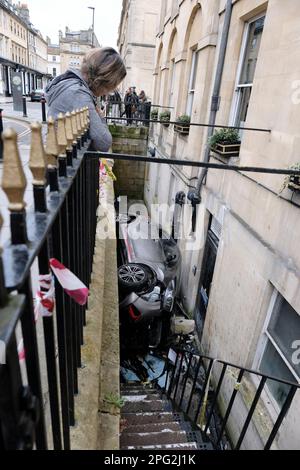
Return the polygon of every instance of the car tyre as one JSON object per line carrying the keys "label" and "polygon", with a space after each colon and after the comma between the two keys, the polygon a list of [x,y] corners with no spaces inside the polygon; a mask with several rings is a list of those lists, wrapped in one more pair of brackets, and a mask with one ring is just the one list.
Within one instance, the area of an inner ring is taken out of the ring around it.
{"label": "car tyre", "polygon": [[149,278],[149,274],[146,268],[139,264],[132,263],[128,263],[121,266],[118,270],[118,278],[120,286],[126,289],[131,290],[142,288],[143,286],[147,284]]}

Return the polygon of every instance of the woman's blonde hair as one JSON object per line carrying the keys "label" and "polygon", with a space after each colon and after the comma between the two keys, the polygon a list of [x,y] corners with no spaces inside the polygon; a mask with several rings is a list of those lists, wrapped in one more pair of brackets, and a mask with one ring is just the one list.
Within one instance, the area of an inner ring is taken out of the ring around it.
{"label": "woman's blonde hair", "polygon": [[105,48],[100,48],[94,49],[87,54],[84,59],[82,64],[81,71],[90,88],[95,95],[98,95],[101,90],[115,90],[117,87],[125,77],[127,73],[124,63],[120,55],[113,48],[107,47]]}

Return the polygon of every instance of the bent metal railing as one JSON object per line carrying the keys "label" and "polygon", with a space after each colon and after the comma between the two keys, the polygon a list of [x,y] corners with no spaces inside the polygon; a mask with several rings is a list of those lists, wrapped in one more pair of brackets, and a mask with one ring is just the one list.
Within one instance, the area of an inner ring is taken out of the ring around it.
{"label": "bent metal railing", "polygon": [[[3,133],[4,153],[2,187],[9,201],[10,226],[11,240],[3,245],[0,262],[0,449],[48,449],[48,440],[53,440],[53,449],[70,449],[70,427],[75,424],[74,396],[78,393],[78,370],[81,366],[81,347],[84,341],[84,330],[87,307],[74,302],[66,293],[55,278],[55,314],[52,315],[53,306],[44,304],[46,313],[43,317],[43,333],[45,358],[38,345],[37,319],[32,282],[32,275],[36,260],[39,272],[40,289],[46,296],[51,284],[49,260],[54,257],[78,277],[86,286],[90,285],[96,228],[96,214],[99,198],[99,160],[86,158],[86,152],[89,142],[89,130],[88,109],[83,109],[58,116],[57,124],[50,117],[45,149],[42,138],[42,126],[37,123],[31,125],[32,136],[29,165],[33,178],[25,174],[18,147],[16,133],[11,128]],[[49,423],[46,419],[45,390],[42,385],[41,370],[47,371],[47,386],[49,392],[50,414]],[[27,200],[33,200],[33,205],[26,208],[24,193]],[[18,342],[16,335],[21,328],[22,341]]]}
{"label": "bent metal railing", "polygon": [[[280,429],[284,419],[287,415],[296,394],[300,388],[300,384],[294,383],[253,370],[193,352],[178,346],[172,358],[169,354],[166,369],[166,375],[163,390],[174,405],[175,409],[182,412],[210,438],[216,450],[224,450],[223,439],[229,436],[230,448],[237,450],[241,449],[251,425],[255,424],[255,415],[263,410],[259,406],[265,407],[265,401],[269,402],[270,392],[268,388],[270,381],[285,386],[285,397],[276,417],[272,417],[269,426],[269,434],[262,444],[263,450],[270,450]],[[235,432],[234,443],[230,437],[230,432],[225,435],[229,422],[232,418],[235,423],[234,428],[241,431]],[[256,432],[259,438],[263,440],[261,434],[266,435],[266,426],[258,427]],[[219,405],[221,397],[227,396],[226,402],[222,406],[222,412]],[[237,409],[233,408],[239,398],[241,401]],[[249,382],[250,383],[251,395],[249,399]],[[245,409],[242,417],[243,405]]]}

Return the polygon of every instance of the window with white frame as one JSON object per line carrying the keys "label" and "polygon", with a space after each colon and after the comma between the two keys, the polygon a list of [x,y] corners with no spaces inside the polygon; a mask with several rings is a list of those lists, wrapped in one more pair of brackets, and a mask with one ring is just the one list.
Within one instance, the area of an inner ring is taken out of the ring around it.
{"label": "window with white frame", "polygon": [[232,124],[240,127],[244,127],[247,116],[250,99],[253,85],[256,67],[263,33],[265,18],[265,14],[247,23],[243,42],[238,72],[238,76],[234,102],[232,118]]}
{"label": "window with white frame", "polygon": [[195,50],[192,53],[191,71],[190,72],[189,82],[188,95],[186,113],[187,115],[191,116],[192,114],[194,99],[196,83],[198,64],[199,52]]}
{"label": "window with white frame", "polygon": [[71,51],[74,52],[79,52],[80,50],[79,45],[77,44],[71,44]]}
{"label": "window with white frame", "polygon": [[171,73],[170,86],[169,105],[170,107],[174,107],[175,103],[174,97],[176,76],[176,69],[177,63],[176,65],[175,60],[172,60],[171,63]]}
{"label": "window with white frame", "polygon": [[[300,381],[300,316],[294,309],[277,290],[275,290],[271,302],[269,314],[266,323],[257,359],[259,370],[264,374],[295,383]],[[269,391],[279,408],[281,408],[290,390],[290,386],[271,380],[267,380],[267,386]]]}

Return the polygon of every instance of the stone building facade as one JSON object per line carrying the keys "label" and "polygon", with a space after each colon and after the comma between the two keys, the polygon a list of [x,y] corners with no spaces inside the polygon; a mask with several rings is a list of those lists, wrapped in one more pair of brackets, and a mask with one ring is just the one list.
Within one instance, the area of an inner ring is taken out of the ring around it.
{"label": "stone building facade", "polygon": [[80,69],[83,58],[88,51],[95,47],[100,47],[99,42],[95,34],[92,29],[86,30],[72,31],[66,26],[65,37],[61,31],[59,33],[60,63],[60,67],[61,73],[64,73],[67,69],[71,68]]}
{"label": "stone building facade", "polygon": [[[198,205],[196,231],[191,234],[190,208],[188,202],[182,211],[189,240],[180,240],[183,256],[182,295],[186,311],[195,318],[203,352],[210,356],[215,357],[295,382],[300,381],[300,260],[298,239],[300,228],[300,193],[287,188],[280,192],[285,176],[266,174],[209,170],[203,184],[199,185],[200,170],[164,165],[149,165],[144,197],[149,207],[154,203],[174,203],[177,192],[200,191],[201,201]],[[210,154],[210,162],[273,168],[286,168],[299,162],[300,123],[300,41],[299,28],[300,4],[298,0],[238,0],[230,2],[223,0],[172,0],[163,2],[156,46],[154,100],[162,106],[172,108],[172,119],[187,113],[193,123],[207,124],[212,116],[212,109],[216,111],[215,124],[270,130],[266,132],[240,130],[241,146],[239,157],[225,159],[208,151],[207,127],[190,126],[189,135],[180,135],[172,126],[153,125],[150,146],[158,157],[202,160]],[[268,383],[260,414],[247,434],[244,443],[245,448],[261,448],[268,432],[274,423],[287,394],[287,388]],[[299,449],[300,426],[296,418],[300,411],[299,396],[294,402],[277,439],[276,446],[281,449]],[[241,430],[251,398],[257,385],[249,376],[249,387],[240,389],[237,408],[229,421],[229,429],[234,443],[236,430]],[[212,100],[221,51],[220,44],[225,27],[226,6],[230,21],[220,87]],[[224,391],[220,401],[228,399]],[[234,375],[227,380],[237,380]]]}
{"label": "stone building facade", "polygon": [[59,75],[61,74],[61,63],[60,50],[60,46],[55,44],[51,44],[51,42],[50,38],[46,38],[48,39],[48,51],[47,49],[48,57],[48,74],[50,75],[54,78]]}
{"label": "stone building facade", "polygon": [[47,43],[43,38],[40,32],[30,23],[29,10],[27,5],[19,3],[15,5],[11,2],[7,0],[0,0],[0,95],[11,96],[11,75],[13,71],[20,71],[22,75],[23,94],[29,94],[34,88],[41,88],[46,85],[49,77],[47,75]]}
{"label": "stone building facade", "polygon": [[123,5],[119,30],[118,47],[127,69],[127,75],[120,88],[123,95],[129,87],[136,86],[138,91],[144,90],[147,96],[152,99],[153,74],[155,55],[155,37],[158,30],[161,5],[166,0],[154,0],[150,2],[146,0],[123,0]]}

